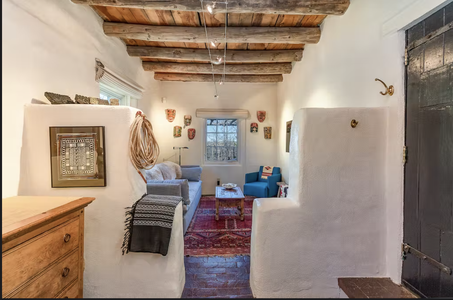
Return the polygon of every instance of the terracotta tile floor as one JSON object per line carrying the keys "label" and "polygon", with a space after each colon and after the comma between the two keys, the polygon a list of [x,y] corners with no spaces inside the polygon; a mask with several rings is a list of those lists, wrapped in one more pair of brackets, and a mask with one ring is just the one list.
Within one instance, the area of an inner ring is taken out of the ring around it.
{"label": "terracotta tile floor", "polygon": [[250,256],[242,256],[226,257],[215,256],[211,257],[185,257],[186,281],[185,287],[181,298],[253,298],[249,284],[250,260]]}

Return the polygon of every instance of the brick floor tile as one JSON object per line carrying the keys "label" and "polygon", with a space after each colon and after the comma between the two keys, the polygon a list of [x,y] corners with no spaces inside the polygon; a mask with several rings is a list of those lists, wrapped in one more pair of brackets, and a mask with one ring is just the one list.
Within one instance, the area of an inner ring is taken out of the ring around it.
{"label": "brick floor tile", "polygon": [[216,277],[216,274],[199,273],[195,274],[194,273],[195,279],[196,280],[207,280],[212,279]]}
{"label": "brick floor tile", "polygon": [[226,270],[226,268],[206,268],[205,271],[206,274],[225,274]]}
{"label": "brick floor tile", "polygon": [[193,289],[192,294],[193,292],[193,296],[205,297],[208,296],[218,296],[216,288],[199,288],[197,289]]}
{"label": "brick floor tile", "polygon": [[200,267],[208,268],[221,267],[228,267],[232,268],[237,267],[237,262],[205,262],[200,264]]}
{"label": "brick floor tile", "polygon": [[186,257],[185,256],[184,261],[190,263],[194,263],[207,262],[208,261],[208,257],[200,257],[188,256],[190,257]]}

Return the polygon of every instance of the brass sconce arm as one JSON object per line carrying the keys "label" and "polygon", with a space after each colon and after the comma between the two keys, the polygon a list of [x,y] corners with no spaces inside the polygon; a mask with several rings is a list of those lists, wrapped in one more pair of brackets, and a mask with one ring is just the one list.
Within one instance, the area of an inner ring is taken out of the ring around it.
{"label": "brass sconce arm", "polygon": [[377,78],[374,80],[377,81],[381,82],[384,86],[386,90],[384,94],[384,92],[379,92],[383,95],[387,95],[388,93],[391,97],[394,93],[394,89],[393,85],[390,85],[388,88],[387,86],[383,81]]}

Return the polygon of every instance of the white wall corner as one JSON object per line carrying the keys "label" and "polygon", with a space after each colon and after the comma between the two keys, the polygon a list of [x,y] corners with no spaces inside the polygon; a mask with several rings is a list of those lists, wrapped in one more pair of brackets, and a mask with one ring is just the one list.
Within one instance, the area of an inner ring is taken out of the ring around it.
{"label": "white wall corner", "polygon": [[386,21],[382,24],[382,35],[385,36],[393,34],[400,30],[405,30],[409,28],[425,18],[432,13],[452,2],[453,0],[419,0],[407,5],[401,10],[397,13],[392,16]]}

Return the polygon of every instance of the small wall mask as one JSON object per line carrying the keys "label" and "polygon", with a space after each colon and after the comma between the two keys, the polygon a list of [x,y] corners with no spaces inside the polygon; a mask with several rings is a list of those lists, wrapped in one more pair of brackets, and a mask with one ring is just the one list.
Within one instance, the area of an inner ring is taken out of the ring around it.
{"label": "small wall mask", "polygon": [[182,127],[180,126],[174,126],[173,135],[175,137],[181,137],[182,129]]}
{"label": "small wall mask", "polygon": [[258,132],[258,123],[251,123],[250,126],[250,131],[251,133],[255,133]]}
{"label": "small wall mask", "polygon": [[166,109],[165,111],[166,115],[166,119],[170,122],[173,122],[175,118],[176,114],[176,110],[174,109]]}

